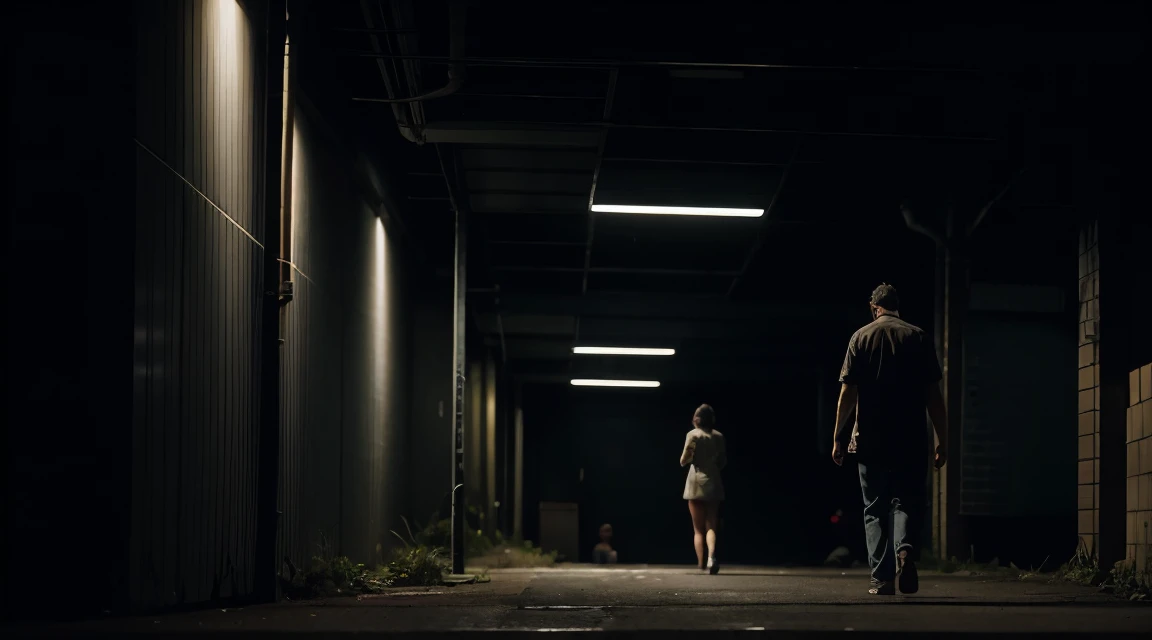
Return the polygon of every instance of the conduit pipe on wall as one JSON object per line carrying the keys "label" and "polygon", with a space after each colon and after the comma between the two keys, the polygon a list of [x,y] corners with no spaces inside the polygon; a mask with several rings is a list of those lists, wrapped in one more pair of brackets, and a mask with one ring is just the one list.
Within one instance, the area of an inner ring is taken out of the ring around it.
{"label": "conduit pipe on wall", "polygon": [[279,273],[280,289],[279,302],[281,306],[290,302],[293,296],[292,263],[293,228],[292,219],[294,124],[295,100],[294,101],[295,69],[294,58],[291,54],[290,27],[285,39],[283,71],[283,105],[281,146],[282,144],[280,204],[280,252]]}

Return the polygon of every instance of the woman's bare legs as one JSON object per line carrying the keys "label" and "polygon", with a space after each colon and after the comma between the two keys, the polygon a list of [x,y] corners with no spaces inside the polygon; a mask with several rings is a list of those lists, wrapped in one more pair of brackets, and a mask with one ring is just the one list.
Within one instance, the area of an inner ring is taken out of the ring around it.
{"label": "woman's bare legs", "polygon": [[709,541],[709,549],[714,545],[714,533],[707,528],[709,504],[703,501],[689,499],[688,504],[694,530],[694,545],[698,561],[698,567],[702,570],[706,569],[705,544],[706,536]]}
{"label": "woman's bare legs", "polygon": [[705,526],[706,534],[706,541],[708,553],[708,557],[714,564],[716,554],[719,502],[710,502],[706,504]]}

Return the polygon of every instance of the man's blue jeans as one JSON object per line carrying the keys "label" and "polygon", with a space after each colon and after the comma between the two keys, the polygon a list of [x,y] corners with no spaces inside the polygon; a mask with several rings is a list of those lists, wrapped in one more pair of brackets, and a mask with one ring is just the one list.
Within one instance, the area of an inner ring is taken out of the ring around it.
{"label": "man's blue jeans", "polygon": [[897,553],[908,549],[910,557],[920,535],[921,517],[925,501],[927,469],[925,464],[887,464],[871,462],[858,464],[860,482],[864,503],[864,521],[867,547],[873,583],[890,582],[895,579]]}

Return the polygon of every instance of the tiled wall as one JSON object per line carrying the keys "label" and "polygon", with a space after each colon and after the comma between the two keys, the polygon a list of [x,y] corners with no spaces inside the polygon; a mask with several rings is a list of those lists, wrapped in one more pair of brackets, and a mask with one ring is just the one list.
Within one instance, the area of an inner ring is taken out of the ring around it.
{"label": "tiled wall", "polygon": [[1099,250],[1097,240],[1097,225],[1094,221],[1082,227],[1079,240],[1079,290],[1080,310],[1079,319],[1078,448],[1078,533],[1086,549],[1094,552],[1097,548],[1097,535],[1099,522],[1099,439],[1100,433],[1099,346],[1098,328],[1099,306]]}
{"label": "tiled wall", "polygon": [[1137,567],[1147,567],[1149,555],[1152,551],[1152,364],[1147,364],[1129,373],[1129,408],[1127,414],[1127,487],[1126,495],[1127,539],[1127,557],[1136,560]]}

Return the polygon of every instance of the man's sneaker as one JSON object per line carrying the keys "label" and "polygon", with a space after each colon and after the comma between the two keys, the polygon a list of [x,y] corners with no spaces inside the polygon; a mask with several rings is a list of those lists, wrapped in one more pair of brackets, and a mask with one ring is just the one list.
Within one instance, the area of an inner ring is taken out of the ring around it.
{"label": "man's sneaker", "polygon": [[879,595],[884,596],[895,595],[896,590],[894,582],[874,582],[868,592],[870,595]]}
{"label": "man's sneaker", "polygon": [[908,556],[908,550],[904,549],[898,554],[897,559],[896,585],[901,593],[906,594],[913,594],[917,593],[919,588],[918,575],[914,562]]}

